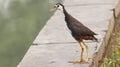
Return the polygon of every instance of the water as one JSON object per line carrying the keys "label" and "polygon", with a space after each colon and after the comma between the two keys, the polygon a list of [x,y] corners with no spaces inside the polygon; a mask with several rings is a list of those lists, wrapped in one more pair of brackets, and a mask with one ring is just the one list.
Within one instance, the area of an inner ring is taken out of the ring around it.
{"label": "water", "polygon": [[0,67],[16,67],[23,57],[29,47],[32,43],[42,27],[43,27],[46,22],[50,17],[54,13],[50,12],[50,8],[57,2],[62,2],[62,0],[0,0]]}

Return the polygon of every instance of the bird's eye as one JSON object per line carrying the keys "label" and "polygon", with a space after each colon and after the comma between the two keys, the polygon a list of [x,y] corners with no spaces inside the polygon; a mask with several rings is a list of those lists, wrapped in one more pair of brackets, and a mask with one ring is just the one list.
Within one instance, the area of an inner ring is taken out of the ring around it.
{"label": "bird's eye", "polygon": [[57,5],[53,6],[57,8],[59,6]]}
{"label": "bird's eye", "polygon": [[56,6],[59,7],[59,5]]}
{"label": "bird's eye", "polygon": [[60,4],[58,3],[57,2],[56,7],[59,7]]}

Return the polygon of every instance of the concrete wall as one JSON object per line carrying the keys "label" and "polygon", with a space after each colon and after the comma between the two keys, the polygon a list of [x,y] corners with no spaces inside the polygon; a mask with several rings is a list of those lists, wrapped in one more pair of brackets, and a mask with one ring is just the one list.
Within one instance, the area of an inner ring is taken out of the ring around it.
{"label": "concrete wall", "polygon": [[[93,61],[87,64],[76,64],[68,63],[68,61],[74,60],[79,58],[80,52],[79,43],[76,42],[71,35],[67,28],[64,20],[64,16],[62,12],[60,11],[56,11],[55,13],[47,23],[39,34],[35,41],[33,43],[38,45],[32,45],[29,49],[25,56],[21,62],[18,67],[90,67],[90,66],[94,67],[98,67],[100,62],[102,59],[104,55],[104,52],[107,47],[108,42],[110,37],[110,33],[113,29],[114,28],[115,20],[113,12],[109,10],[115,7],[117,0],[79,0],[65,0],[64,3],[66,10],[74,17],[80,21],[85,25],[98,34],[98,37],[96,38],[100,39],[100,41],[99,43],[93,42],[85,42],[89,47],[89,52],[92,57],[93,57]],[[119,12],[118,7],[115,8],[115,15],[118,16]],[[86,59],[86,54],[84,54],[84,59]],[[107,34],[106,32],[103,32],[103,30],[107,30]],[[96,44],[98,45],[97,50],[96,48]]]}
{"label": "concrete wall", "polygon": [[112,31],[113,32],[117,32],[120,31],[120,0],[117,5],[113,10],[113,15],[110,21],[108,30],[106,34],[102,44],[95,58],[94,57],[94,61],[92,65],[90,66],[95,67],[99,67],[100,64],[102,59],[103,59],[104,56],[109,45],[108,43],[111,36]]}

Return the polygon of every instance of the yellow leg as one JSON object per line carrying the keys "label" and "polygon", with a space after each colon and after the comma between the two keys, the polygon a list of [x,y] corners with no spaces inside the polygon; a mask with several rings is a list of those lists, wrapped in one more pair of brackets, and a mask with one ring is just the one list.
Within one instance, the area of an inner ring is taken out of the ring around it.
{"label": "yellow leg", "polygon": [[76,64],[77,63],[82,64],[87,63],[83,58],[84,49],[82,43],[80,42],[81,53],[80,56],[80,60],[76,61],[70,61],[70,63],[75,63]]}
{"label": "yellow leg", "polygon": [[81,43],[80,44],[81,52],[80,56],[80,60],[81,62],[84,61],[83,58],[84,49]]}
{"label": "yellow leg", "polygon": [[89,54],[88,50],[89,50],[88,46],[83,42],[82,41],[83,44],[86,48],[87,58],[88,62],[92,59],[90,55]]}

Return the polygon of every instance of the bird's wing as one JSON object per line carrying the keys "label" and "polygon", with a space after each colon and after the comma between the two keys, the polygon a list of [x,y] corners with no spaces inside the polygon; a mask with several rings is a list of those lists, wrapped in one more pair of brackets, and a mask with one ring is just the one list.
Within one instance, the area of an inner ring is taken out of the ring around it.
{"label": "bird's wing", "polygon": [[[67,19],[66,22],[70,23],[71,24],[67,24],[71,27],[71,32],[81,36],[81,35],[84,36],[92,36],[97,34],[95,33],[87,27],[80,22],[76,19],[74,18],[70,15]],[[70,28],[69,27],[69,29],[70,29]]]}
{"label": "bird's wing", "polygon": [[96,35],[94,32],[84,25],[78,21],[75,21],[74,24],[74,28],[76,31],[77,32],[81,35],[86,36],[86,35],[90,35],[90,36],[92,35]]}
{"label": "bird's wing", "polygon": [[80,22],[76,19],[70,15],[68,13],[65,18],[65,20],[67,23],[68,28],[72,31],[71,32],[75,34],[75,35],[82,36],[92,36],[97,34],[95,33],[87,27]]}

